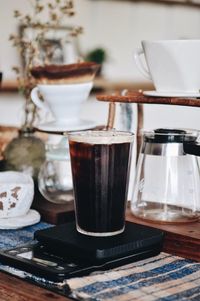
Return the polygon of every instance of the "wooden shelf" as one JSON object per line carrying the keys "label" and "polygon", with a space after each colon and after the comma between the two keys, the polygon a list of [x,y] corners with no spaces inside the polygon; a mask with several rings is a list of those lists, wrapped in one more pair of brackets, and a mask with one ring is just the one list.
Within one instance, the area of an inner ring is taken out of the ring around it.
{"label": "wooden shelf", "polygon": [[94,88],[97,89],[99,89],[98,88],[109,92],[110,91],[121,91],[125,89],[130,90],[136,91],[143,90],[153,90],[155,89],[152,83],[150,82],[139,82],[124,80],[112,80],[104,78],[98,77],[100,78],[96,78],[94,82]]}
{"label": "wooden shelf", "polygon": [[0,92],[17,92],[18,90],[18,88],[17,81],[13,80],[8,80],[4,81],[3,79],[1,86],[0,87]]}
{"label": "wooden shelf", "polygon": [[[102,90],[109,91],[120,91],[124,89],[132,90],[136,90],[136,91],[141,89],[146,90],[154,90],[154,85],[150,82],[135,82],[131,81],[111,80],[105,78],[99,77],[97,77],[94,82],[93,90],[96,91]],[[0,88],[0,92],[17,92],[18,90],[18,86],[17,81],[13,80],[4,80],[6,81],[2,81],[2,84]]]}

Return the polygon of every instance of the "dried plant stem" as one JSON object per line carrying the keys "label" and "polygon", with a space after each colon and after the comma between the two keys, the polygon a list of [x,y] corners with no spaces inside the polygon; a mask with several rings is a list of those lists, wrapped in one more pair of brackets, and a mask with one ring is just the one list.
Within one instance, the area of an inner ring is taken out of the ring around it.
{"label": "dried plant stem", "polygon": [[[71,30],[66,32],[62,38],[57,35],[58,29],[68,23],[67,19],[72,17],[75,15],[74,4],[74,0],[29,0],[29,3],[33,11],[29,13],[24,13],[18,10],[14,10],[14,16],[18,21],[22,29],[18,33],[9,35],[9,39],[14,47],[16,47],[24,63],[22,67],[12,67],[17,76],[19,91],[26,99],[25,106],[25,118],[23,127],[32,128],[37,114],[35,105],[32,102],[30,95],[32,88],[37,84],[31,73],[31,68],[35,65],[43,65],[52,63],[56,49],[49,44],[48,40],[55,39],[61,42],[65,42],[72,37],[78,36],[84,30],[79,26],[72,26]],[[49,30],[51,33],[51,38],[49,38]],[[45,14],[48,19],[43,19]]]}

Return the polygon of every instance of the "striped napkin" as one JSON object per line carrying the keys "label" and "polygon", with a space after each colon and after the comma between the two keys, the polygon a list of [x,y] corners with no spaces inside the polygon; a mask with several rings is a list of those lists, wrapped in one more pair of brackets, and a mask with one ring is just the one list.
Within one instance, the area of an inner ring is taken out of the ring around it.
{"label": "striped napkin", "polygon": [[138,301],[186,301],[190,300],[195,301],[200,301],[200,264],[191,260],[182,258],[164,253],[162,253],[158,256],[154,257],[104,272],[93,273],[90,276],[70,279],[67,282],[71,289],[73,297],[79,300],[103,301]]}

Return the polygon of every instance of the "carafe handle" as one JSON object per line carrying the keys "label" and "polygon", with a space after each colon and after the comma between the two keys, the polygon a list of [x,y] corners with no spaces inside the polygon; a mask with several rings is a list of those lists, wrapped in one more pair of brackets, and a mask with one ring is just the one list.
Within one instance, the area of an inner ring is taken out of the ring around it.
{"label": "carafe handle", "polygon": [[183,144],[183,148],[185,153],[188,154],[198,156],[200,156],[200,143],[196,141],[185,141]]}

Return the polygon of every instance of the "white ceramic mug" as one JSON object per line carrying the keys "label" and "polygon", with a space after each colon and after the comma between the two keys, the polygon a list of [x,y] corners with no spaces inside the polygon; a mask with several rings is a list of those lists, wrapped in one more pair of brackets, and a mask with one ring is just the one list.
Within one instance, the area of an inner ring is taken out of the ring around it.
{"label": "white ceramic mug", "polygon": [[[67,123],[79,119],[80,116],[81,106],[88,97],[92,87],[93,82],[86,82],[88,83],[74,84],[55,85],[45,84],[40,84],[35,87],[31,92],[31,96],[32,100],[37,107],[46,111],[51,111],[54,117],[56,122],[63,122]],[[44,101],[41,100],[38,94],[38,91],[42,96]]]}
{"label": "white ceramic mug", "polygon": [[0,172],[0,218],[6,218],[22,216],[27,214],[31,206],[33,200],[34,194],[34,185],[33,180],[30,175],[21,172],[9,171],[4,172]]}
{"label": "white ceramic mug", "polygon": [[[135,61],[138,68],[145,77],[152,80],[155,86],[157,92],[173,92],[177,93],[181,92],[186,93],[200,93],[200,40],[159,40],[157,41],[142,41],[142,48],[139,48],[135,51],[134,56]],[[146,69],[140,56],[144,54],[146,61],[148,69]]]}

